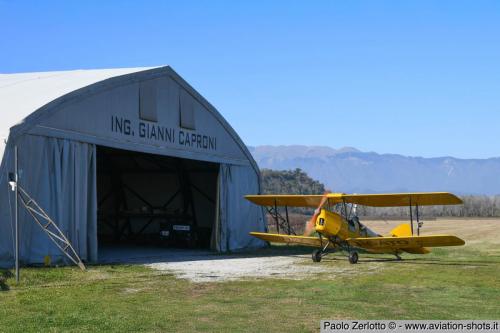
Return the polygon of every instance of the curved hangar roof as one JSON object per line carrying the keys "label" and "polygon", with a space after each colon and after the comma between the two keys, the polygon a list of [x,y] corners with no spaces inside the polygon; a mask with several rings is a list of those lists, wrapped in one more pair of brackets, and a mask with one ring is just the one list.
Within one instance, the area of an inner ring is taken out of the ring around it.
{"label": "curved hangar roof", "polygon": [[0,156],[3,156],[6,138],[14,139],[19,135],[25,133],[67,138],[126,149],[212,161],[251,165],[258,173],[258,168],[250,153],[237,134],[211,104],[209,103],[168,66],[151,68],[127,68],[8,74],[0,74],[0,108],[2,115],[0,126]]}

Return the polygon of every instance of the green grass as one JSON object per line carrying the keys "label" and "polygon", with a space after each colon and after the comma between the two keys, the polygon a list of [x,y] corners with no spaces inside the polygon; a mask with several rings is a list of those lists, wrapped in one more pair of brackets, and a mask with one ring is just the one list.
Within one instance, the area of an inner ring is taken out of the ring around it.
{"label": "green grass", "polygon": [[[318,331],[320,319],[500,319],[500,258],[497,245],[488,244],[482,246],[445,249],[438,249],[428,256],[406,256],[403,262],[379,260],[390,256],[362,255],[359,265],[351,265],[341,256],[326,257],[321,264],[331,269],[331,273],[323,273],[307,280],[264,279],[244,281],[194,284],[167,274],[161,274],[139,265],[93,266],[84,273],[75,268],[23,268],[21,284],[16,285],[9,271],[0,271],[0,314],[0,332],[7,332],[153,332],[176,331],[244,331],[253,332],[282,331],[301,332]],[[295,249],[276,247],[259,253],[266,254],[301,252],[300,247]],[[303,265],[315,265],[307,260]]]}

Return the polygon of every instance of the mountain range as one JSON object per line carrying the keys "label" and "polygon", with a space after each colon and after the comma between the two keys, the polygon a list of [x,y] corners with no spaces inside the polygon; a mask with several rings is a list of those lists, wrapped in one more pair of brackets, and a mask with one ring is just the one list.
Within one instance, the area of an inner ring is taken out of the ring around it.
{"label": "mountain range", "polygon": [[309,146],[292,145],[288,146],[264,146],[248,147],[260,168],[265,168],[277,170],[286,170],[299,168],[307,172],[309,176],[322,182],[330,191],[350,193],[408,192],[415,191],[447,191],[462,195],[495,195],[500,194],[500,158],[478,159],[462,159],[450,157],[439,157],[433,158],[413,157],[394,154],[380,154],[373,152],[363,152],[351,147],[346,147],[339,149],[322,146]]}

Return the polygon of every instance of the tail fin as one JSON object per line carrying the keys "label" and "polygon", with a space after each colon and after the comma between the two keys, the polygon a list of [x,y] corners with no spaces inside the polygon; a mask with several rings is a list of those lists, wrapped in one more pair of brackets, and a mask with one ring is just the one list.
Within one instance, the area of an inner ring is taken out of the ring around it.
{"label": "tail fin", "polygon": [[[408,237],[412,236],[411,226],[408,224],[402,224],[394,228],[391,232],[391,236],[394,237]],[[401,249],[404,251],[408,253],[415,254],[426,254],[431,252],[431,250],[427,248],[423,247],[414,247],[412,248],[407,248]]]}
{"label": "tail fin", "polygon": [[412,235],[411,226],[408,224],[401,224],[395,228],[391,231],[391,236],[394,237],[408,237]]}

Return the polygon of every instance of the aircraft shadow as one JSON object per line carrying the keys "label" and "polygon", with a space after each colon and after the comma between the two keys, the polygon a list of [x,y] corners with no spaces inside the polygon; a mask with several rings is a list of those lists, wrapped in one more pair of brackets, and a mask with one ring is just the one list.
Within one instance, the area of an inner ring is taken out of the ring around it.
{"label": "aircraft shadow", "polygon": [[[373,258],[360,258],[357,264],[374,263],[383,262],[389,264],[414,265],[427,265],[450,266],[481,266],[485,267],[495,265],[499,265],[500,263],[488,261],[476,261],[466,260],[462,261],[458,260],[451,260],[432,258],[411,258],[399,260],[395,258]],[[327,258],[327,257],[322,260],[343,260],[347,261],[347,258]]]}

